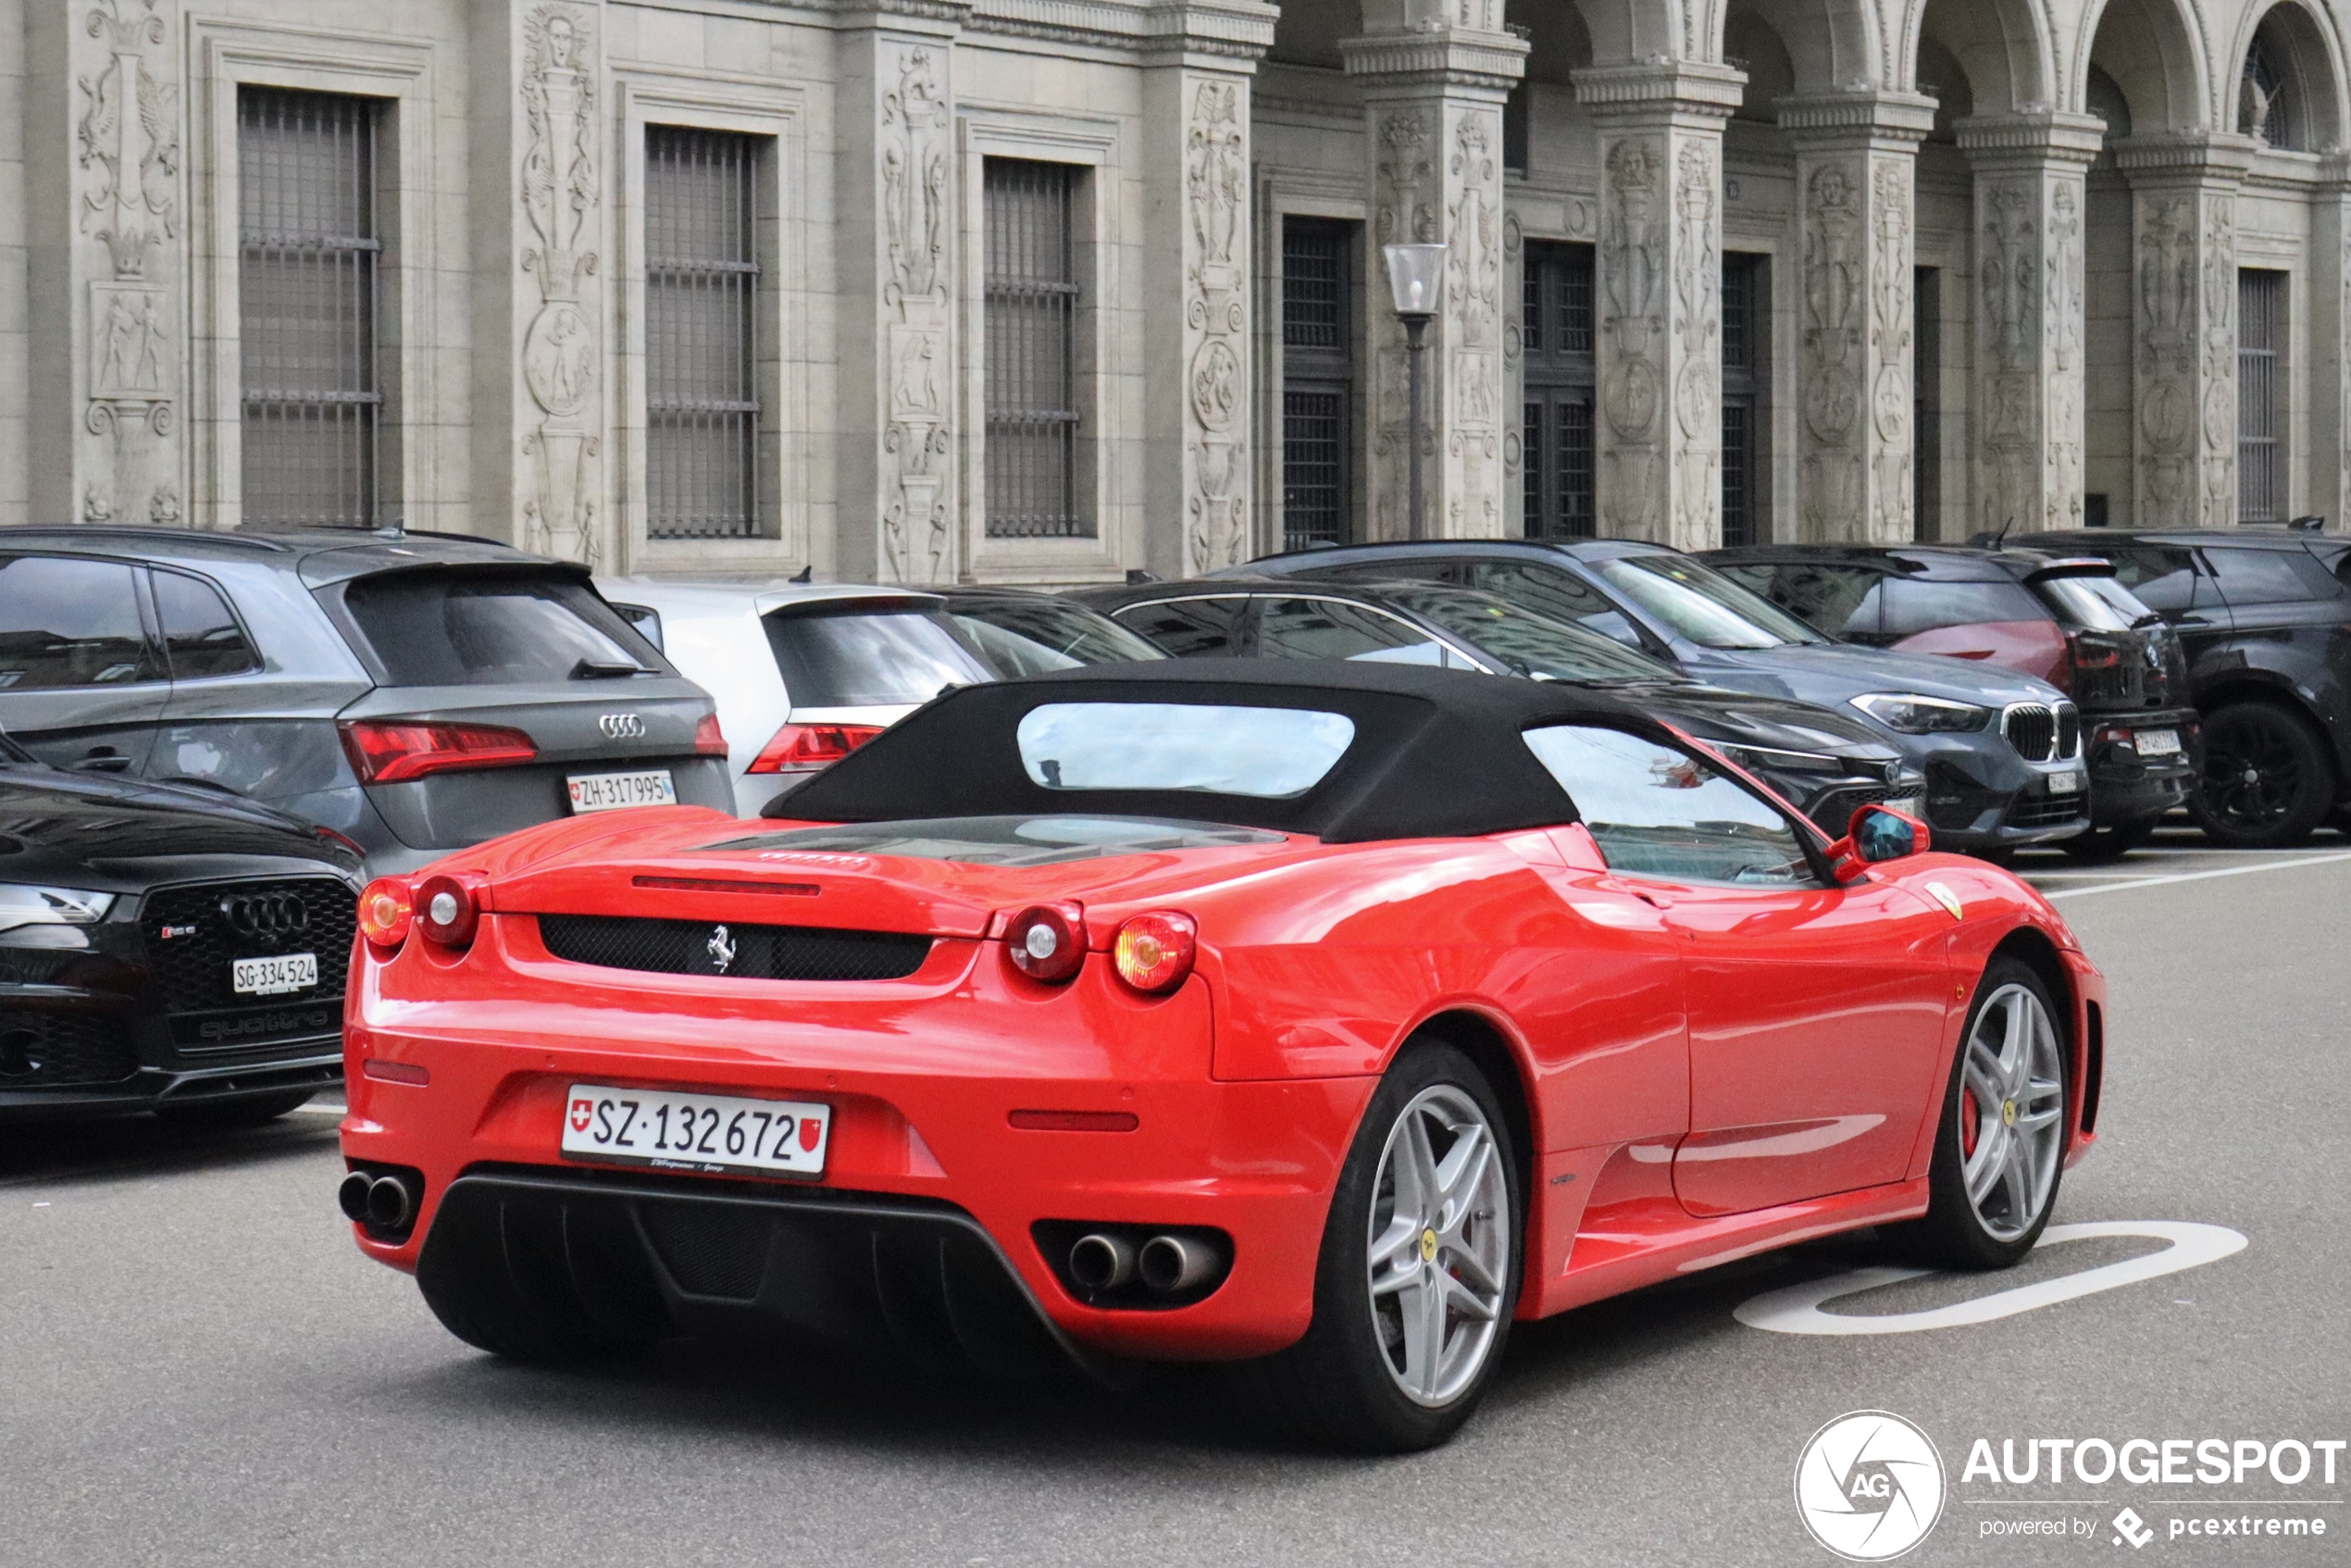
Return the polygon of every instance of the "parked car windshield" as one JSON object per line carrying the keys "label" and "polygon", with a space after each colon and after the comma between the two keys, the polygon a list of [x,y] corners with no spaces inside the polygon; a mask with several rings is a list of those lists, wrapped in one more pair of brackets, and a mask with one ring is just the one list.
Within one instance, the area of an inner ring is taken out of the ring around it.
{"label": "parked car windshield", "polygon": [[1023,765],[1032,781],[1050,790],[1189,790],[1266,799],[1295,798],[1317,785],[1346,752],[1355,734],[1354,721],[1341,714],[1300,709],[1216,704],[1100,702],[1047,703],[1024,714],[1015,731]]}
{"label": "parked car windshield", "polygon": [[1009,678],[1081,666],[1159,659],[1167,656],[1138,635],[1105,616],[1064,601],[1042,598],[1036,600],[989,600],[957,604],[952,613],[953,620],[986,658]]}
{"label": "parked car windshield", "polygon": [[2123,630],[2160,617],[2109,574],[2044,578],[2033,585],[2062,627],[2069,630]]}
{"label": "parked car windshield", "polygon": [[1538,615],[1494,596],[1458,590],[1399,588],[1388,591],[1395,602],[1520,674],[1591,684],[1681,680],[1678,671],[1607,637]]}
{"label": "parked car windshield", "polygon": [[570,679],[587,666],[607,675],[627,666],[664,675],[672,673],[654,650],[587,585],[567,575],[501,569],[484,572],[429,569],[394,572],[355,580],[345,591],[343,603],[367,643],[394,686],[443,686],[538,683]]}
{"label": "parked car windshield", "polygon": [[958,640],[943,611],[905,607],[902,601],[888,601],[890,609],[863,610],[851,601],[815,611],[773,612],[764,618],[766,634],[792,707],[902,706],[927,703],[951,686],[989,683],[999,678]]}
{"label": "parked car windshield", "polygon": [[1700,646],[1722,649],[1760,649],[1794,644],[1819,644],[1828,641],[1804,623],[1699,563],[1673,554],[1638,554],[1585,563],[1609,585],[1666,625],[1674,634]]}

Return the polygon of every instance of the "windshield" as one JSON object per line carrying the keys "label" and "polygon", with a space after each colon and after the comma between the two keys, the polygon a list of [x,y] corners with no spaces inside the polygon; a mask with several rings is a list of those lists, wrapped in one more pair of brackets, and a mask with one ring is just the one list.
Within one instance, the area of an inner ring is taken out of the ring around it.
{"label": "windshield", "polygon": [[1703,647],[1721,649],[1762,649],[1795,644],[1819,644],[1827,641],[1804,623],[1699,563],[1677,554],[1632,555],[1584,563],[1612,589],[1636,604],[1680,638]]}
{"label": "windshield", "polygon": [[1341,714],[1299,709],[1228,705],[1107,702],[1049,703],[1031,710],[1018,721],[1017,742],[1024,767],[1033,782],[1051,790],[1190,790],[1268,799],[1295,798],[1319,783],[1352,743],[1354,722]]}
{"label": "windshield", "polygon": [[585,583],[566,574],[530,571],[426,569],[396,571],[357,579],[345,590],[342,603],[393,686],[489,685],[561,681],[582,675],[671,674],[658,653]]}
{"label": "windshield", "polygon": [[989,683],[997,678],[952,635],[944,614],[932,610],[894,607],[879,613],[860,613],[852,604],[840,610],[796,614],[773,612],[764,618],[767,636],[791,706],[818,708],[914,705],[927,702],[950,686]]}
{"label": "windshield", "polygon": [[2044,578],[2033,585],[2066,630],[2124,630],[2159,617],[2110,574]]}
{"label": "windshield", "polygon": [[1105,616],[1067,602],[1041,598],[1032,601],[988,600],[957,604],[952,613],[955,625],[1007,678],[1089,665],[1161,659],[1167,656],[1138,635]]}
{"label": "windshield", "polygon": [[1528,611],[1498,597],[1466,591],[1399,588],[1387,591],[1397,603],[1517,673],[1567,681],[1601,684],[1678,680],[1682,678],[1671,667],[1601,635]]}

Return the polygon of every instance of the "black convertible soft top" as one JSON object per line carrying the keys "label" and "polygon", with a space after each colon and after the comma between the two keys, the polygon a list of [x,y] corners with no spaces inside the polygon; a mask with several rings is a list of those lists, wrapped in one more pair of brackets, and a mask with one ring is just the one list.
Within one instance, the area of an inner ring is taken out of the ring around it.
{"label": "black convertible soft top", "polygon": [[[1573,720],[1595,721],[1665,741],[1668,732],[1629,704],[1586,689],[1403,664],[1221,659],[1091,666],[949,692],[763,810],[765,817],[845,823],[1073,813],[1213,822],[1311,835],[1331,842],[1471,836],[1576,821],[1575,807],[1520,737],[1526,728]],[[1348,750],[1315,786],[1295,798],[1273,799],[1188,790],[1071,791],[1045,788],[1029,778],[1018,753],[1016,728],[1025,714],[1049,703],[1124,701],[1315,710],[1343,714],[1356,725]]]}

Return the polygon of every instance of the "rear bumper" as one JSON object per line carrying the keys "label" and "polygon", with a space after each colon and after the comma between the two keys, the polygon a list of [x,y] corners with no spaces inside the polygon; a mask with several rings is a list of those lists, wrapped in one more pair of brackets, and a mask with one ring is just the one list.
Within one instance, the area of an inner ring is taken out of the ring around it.
{"label": "rear bumper", "polygon": [[[2189,709],[2159,712],[2084,716],[2095,823],[2102,827],[2149,821],[2184,804],[2200,768],[2199,715]],[[2137,730],[2171,729],[2183,742],[2180,751],[2169,756],[2148,758],[2113,735],[2117,728]]]}
{"label": "rear bumper", "polygon": [[336,1042],[311,1042],[303,1056],[280,1055],[262,1061],[184,1070],[146,1067],[129,1079],[108,1084],[10,1089],[0,1079],[0,1122],[33,1120],[56,1114],[143,1111],[203,1101],[218,1101],[273,1095],[297,1089],[331,1089],[342,1081],[342,1057]]}
{"label": "rear bumper", "polygon": [[[357,991],[345,1031],[350,1098],[342,1147],[353,1163],[413,1168],[425,1184],[416,1230],[396,1241],[353,1230],[363,1251],[394,1267],[416,1271],[458,1185],[482,1175],[556,1183],[566,1191],[677,1180],[689,1194],[828,1215],[852,1200],[963,1215],[914,1227],[974,1226],[1056,1332],[1094,1353],[1148,1359],[1225,1359],[1267,1353],[1295,1340],[1311,1320],[1313,1275],[1331,1192],[1375,1077],[1227,1083],[1212,1079],[1209,997],[1197,979],[1168,998],[1138,1002],[1092,968],[1051,1002],[988,994],[995,983],[949,954],[911,979],[858,986],[872,1002],[829,1002],[802,985],[791,1006],[688,1002],[693,982],[528,958],[517,966],[569,979],[570,1000],[548,996],[524,977],[506,979],[479,1001],[392,1002]],[[815,1183],[732,1175],[672,1177],[566,1157],[559,1149],[570,1085],[580,1083],[826,1102],[834,1112],[825,1175]],[[1188,1305],[1152,1309],[1089,1307],[1064,1288],[1034,1235],[1039,1221],[1220,1229],[1233,1238],[1232,1271],[1208,1297]],[[1036,1130],[1011,1126],[1014,1110],[1131,1112],[1131,1131]],[[429,1076],[423,1087],[367,1077],[366,1059],[392,1059]],[[871,1244],[828,1233],[812,1244],[846,1258]],[[661,1283],[678,1300],[704,1296],[671,1272]],[[757,1247],[790,1247],[796,1218]],[[736,1301],[724,1313],[790,1322]],[[785,982],[745,982],[781,998]],[[404,952],[390,968],[437,960]]]}
{"label": "rear bumper", "polygon": [[585,1303],[620,1299],[677,1333],[699,1337],[779,1337],[888,1350],[911,1363],[1006,1377],[1034,1375],[1071,1363],[1107,1382],[1115,1369],[1056,1326],[989,1232],[963,1209],[943,1201],[896,1195],[519,1167],[487,1167],[464,1176],[448,1190],[418,1262],[419,1276],[492,1274],[516,1291],[546,1288],[544,1274],[516,1263],[518,1257],[560,1269],[567,1290]]}

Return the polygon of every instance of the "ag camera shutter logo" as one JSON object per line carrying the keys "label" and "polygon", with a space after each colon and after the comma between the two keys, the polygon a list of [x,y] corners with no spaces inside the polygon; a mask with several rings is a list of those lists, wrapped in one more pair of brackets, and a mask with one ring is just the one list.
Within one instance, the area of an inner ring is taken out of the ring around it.
{"label": "ag camera shutter logo", "polygon": [[1922,1540],[1937,1522],[1946,1500],[1946,1475],[1938,1452],[1924,1432],[1905,1418],[1882,1411],[1860,1411],[1838,1417],[1817,1431],[1803,1448],[1795,1475],[1795,1497],[1800,1517],[1814,1538],[1831,1552],[1850,1562],[1879,1562],[1899,1557]]}

